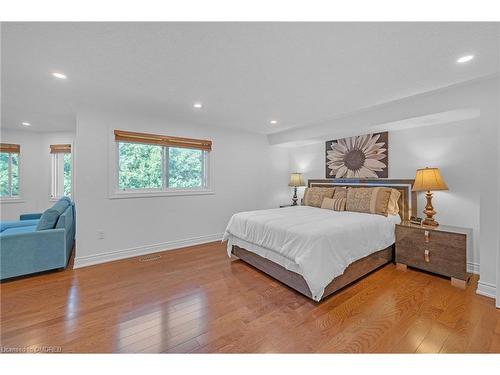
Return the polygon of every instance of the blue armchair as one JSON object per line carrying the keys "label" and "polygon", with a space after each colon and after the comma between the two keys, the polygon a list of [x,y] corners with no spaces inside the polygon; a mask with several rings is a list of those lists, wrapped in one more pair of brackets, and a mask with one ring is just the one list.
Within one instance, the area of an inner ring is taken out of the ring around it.
{"label": "blue armchair", "polygon": [[0,280],[38,272],[66,267],[74,245],[76,228],[75,217],[75,205],[69,198],[63,197],[51,208],[47,210],[42,214],[22,214],[19,221],[0,222]]}

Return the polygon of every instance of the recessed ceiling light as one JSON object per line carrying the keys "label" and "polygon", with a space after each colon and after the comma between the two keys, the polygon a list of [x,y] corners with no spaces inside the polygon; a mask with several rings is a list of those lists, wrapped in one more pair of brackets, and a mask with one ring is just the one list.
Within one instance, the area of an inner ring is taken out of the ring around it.
{"label": "recessed ceiling light", "polygon": [[464,56],[463,56],[457,59],[457,63],[465,63],[471,61],[473,58],[474,60],[474,55],[466,55]]}
{"label": "recessed ceiling light", "polygon": [[194,103],[193,106],[194,108],[199,109],[203,107],[202,103],[196,102],[198,103]]}
{"label": "recessed ceiling light", "polygon": [[52,74],[55,78],[62,79],[67,79],[67,76],[65,74],[58,72],[53,72]]}
{"label": "recessed ceiling light", "polygon": [[30,126],[32,125],[28,122],[22,122],[22,125],[25,126]]}
{"label": "recessed ceiling light", "polygon": [[278,123],[277,120],[272,120],[271,119],[270,124],[274,125]]}

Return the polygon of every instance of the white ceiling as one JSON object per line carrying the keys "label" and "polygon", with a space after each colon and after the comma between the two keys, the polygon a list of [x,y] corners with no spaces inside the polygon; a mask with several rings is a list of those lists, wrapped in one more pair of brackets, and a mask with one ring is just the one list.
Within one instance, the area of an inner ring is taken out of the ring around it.
{"label": "white ceiling", "polygon": [[[2,23],[2,128],[19,128],[22,121],[30,121],[34,131],[74,130],[76,113],[81,105],[104,104],[163,116],[168,120],[199,124],[212,124],[262,133],[271,133],[299,126],[311,125],[363,108],[499,72],[499,23]],[[458,66],[454,61],[463,54],[473,54],[477,57],[470,63]],[[61,71],[68,75],[68,81],[58,81],[51,76],[51,71]],[[193,110],[192,105],[196,101],[204,102],[203,110]],[[271,119],[279,120],[278,125],[269,125]]]}

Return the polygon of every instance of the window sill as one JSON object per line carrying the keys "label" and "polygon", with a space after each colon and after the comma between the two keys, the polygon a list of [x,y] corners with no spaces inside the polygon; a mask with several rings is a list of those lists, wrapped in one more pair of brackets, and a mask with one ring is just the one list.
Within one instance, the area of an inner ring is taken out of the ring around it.
{"label": "window sill", "polygon": [[170,191],[148,192],[141,191],[137,192],[130,191],[120,192],[115,192],[109,195],[109,199],[121,199],[142,198],[146,198],[170,196],[179,196],[202,195],[210,195],[215,194],[215,191],[208,189],[204,189],[202,190],[174,190]]}
{"label": "window sill", "polygon": [[0,198],[0,203],[23,203],[26,201],[20,198]]}

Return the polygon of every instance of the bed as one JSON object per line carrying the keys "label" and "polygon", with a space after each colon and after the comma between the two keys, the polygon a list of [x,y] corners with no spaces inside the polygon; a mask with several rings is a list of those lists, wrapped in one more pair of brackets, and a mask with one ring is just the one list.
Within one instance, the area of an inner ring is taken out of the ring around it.
{"label": "bed", "polygon": [[399,206],[399,215],[378,215],[345,211],[341,212],[306,206],[298,206],[236,213],[230,220],[223,238],[227,243],[228,256],[239,259],[262,271],[317,302],[387,263],[392,262],[395,224],[416,214],[416,194],[410,190],[414,180],[404,179],[377,179],[369,180],[347,179],[310,179],[307,187],[389,187],[400,191]]}

